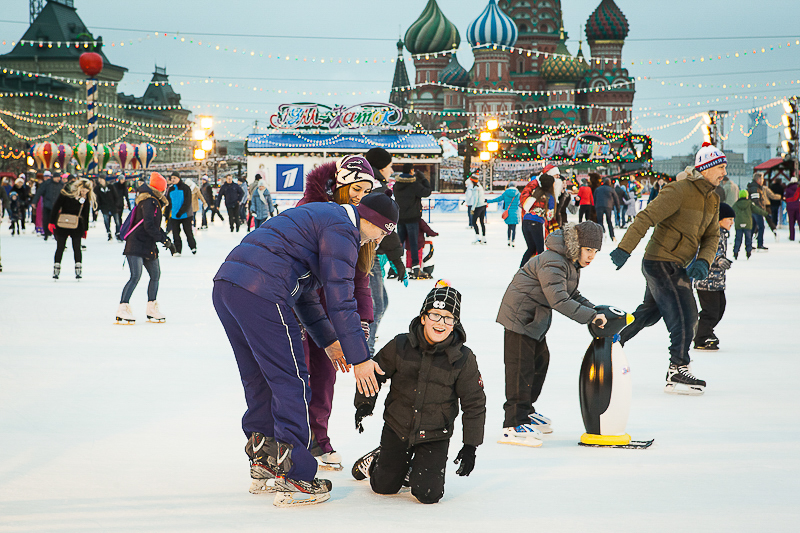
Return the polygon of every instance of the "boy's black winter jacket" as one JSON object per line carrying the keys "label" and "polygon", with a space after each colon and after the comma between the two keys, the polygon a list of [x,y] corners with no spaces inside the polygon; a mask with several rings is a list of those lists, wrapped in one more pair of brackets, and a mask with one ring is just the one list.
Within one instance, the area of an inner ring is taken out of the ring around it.
{"label": "boy's black winter jacket", "polygon": [[[384,372],[385,376],[378,376],[380,385],[391,378],[391,387],[385,403],[384,418],[387,425],[410,447],[423,442],[450,439],[453,433],[454,422],[458,415],[460,402],[462,411],[463,443],[478,447],[483,441],[486,407],[486,399],[475,355],[463,344],[467,336],[460,324],[456,325],[450,337],[441,343],[430,345],[425,339],[420,318],[416,317],[411,323],[408,334],[400,334],[382,348],[374,358]],[[370,405],[373,409],[378,395],[368,398],[356,392],[354,406]]]}
{"label": "boy's black winter jacket", "polygon": [[114,187],[107,184],[104,186],[97,186],[94,191],[96,196],[98,210],[104,213],[111,212],[116,212],[118,203],[118,196]]}
{"label": "boy's black winter jacket", "polygon": [[428,180],[420,173],[416,173],[415,175],[401,174],[397,179],[394,185],[393,191],[399,210],[399,223],[412,223],[421,219],[422,215],[422,209],[421,198],[430,196],[432,189]]}

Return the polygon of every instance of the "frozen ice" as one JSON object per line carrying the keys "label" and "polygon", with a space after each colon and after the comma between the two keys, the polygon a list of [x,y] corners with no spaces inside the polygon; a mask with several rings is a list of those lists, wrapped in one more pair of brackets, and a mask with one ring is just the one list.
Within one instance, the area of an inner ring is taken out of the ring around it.
{"label": "frozen ice", "polygon": [[[460,420],[450,449],[445,496],[438,505],[422,506],[408,493],[381,497],[350,477],[350,464],[379,443],[384,390],[374,416],[365,419],[363,435],[353,428],[353,374],[339,375],[330,430],[332,446],[344,457],[344,471],[319,473],[333,481],[332,499],[321,505],[289,510],[273,508],[271,496],[249,494],[249,469],[239,422],[246,405],[231,348],[211,304],[212,277],[226,255],[246,233],[230,233],[226,221],[198,234],[198,253],[177,258],[161,253],[162,276],[158,299],[166,324],[146,324],[146,272],[131,300],[136,326],[114,326],[114,314],[128,274],[118,242],[107,242],[102,226],[90,229],[80,282],[74,279],[71,249],[65,253],[60,281],[51,280],[54,243],[29,234],[11,237],[4,222],[1,238],[4,271],[0,275],[0,531],[276,531],[299,526],[328,531],[490,530],[520,518],[525,527],[545,531],[748,531],[787,531],[795,528],[800,515],[800,411],[797,396],[800,355],[796,334],[800,248],[780,229],[780,243],[768,234],[769,251],[735,262],[728,275],[727,310],[718,330],[720,352],[692,352],[694,374],[709,383],[702,397],[671,396],[662,392],[668,364],[668,335],[663,322],[645,330],[624,347],[633,373],[633,403],[627,430],[634,439],[656,439],[650,450],[587,449],[576,445],[583,429],[578,400],[578,371],[590,338],[586,328],[556,313],[547,340],[552,354],[548,376],[538,407],[552,418],[554,431],[539,449],[498,445],[504,397],[503,328],[494,322],[499,302],[526,248],[519,227],[516,248],[507,247],[506,227],[497,213],[489,214],[488,246],[471,246],[475,234],[466,228],[466,214],[434,214],[430,225],[437,231],[434,279],[403,284],[387,279],[390,303],[379,331],[378,347],[405,330],[436,278],[446,278],[463,293],[462,318],[470,346],[477,355],[488,399],[485,443],[478,448],[475,471],[468,477],[457,477],[452,461],[460,448]],[[616,271],[608,256],[614,244],[607,240],[594,263],[582,272],[580,291],[595,304],[611,304],[633,313],[645,292],[640,267],[644,241],[621,271]]]}

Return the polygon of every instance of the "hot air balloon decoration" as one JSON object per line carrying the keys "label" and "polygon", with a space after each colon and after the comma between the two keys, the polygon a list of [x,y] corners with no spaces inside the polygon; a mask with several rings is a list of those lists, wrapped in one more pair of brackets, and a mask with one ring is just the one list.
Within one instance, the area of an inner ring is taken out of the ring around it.
{"label": "hot air balloon decoration", "polygon": [[135,154],[135,158],[139,163],[142,169],[148,169],[150,165],[155,158],[156,154],[156,149],[152,144],[148,143],[143,143],[136,146]]}
{"label": "hot air balloon decoration", "polygon": [[73,156],[73,148],[67,144],[61,143],[57,145],[56,150],[55,160],[58,164],[59,170],[65,171],[70,161]]}
{"label": "hot air balloon decoration", "polygon": [[126,166],[130,166],[130,162],[133,158],[134,154],[134,146],[128,143],[122,142],[116,145],[111,153],[120,165],[121,170],[125,170]]}
{"label": "hot air balloon decoration", "polygon": [[111,156],[111,148],[107,145],[99,144],[95,152],[95,159],[98,165],[98,170],[104,170],[110,160]]}
{"label": "hot air balloon decoration", "polygon": [[54,160],[55,145],[51,142],[47,142],[39,143],[37,146],[37,156],[42,165],[42,168],[47,169],[51,168],[52,164]]}
{"label": "hot air balloon decoration", "polygon": [[93,145],[89,142],[83,141],[74,147],[73,154],[80,166],[81,170],[86,171],[93,158],[95,150]]}

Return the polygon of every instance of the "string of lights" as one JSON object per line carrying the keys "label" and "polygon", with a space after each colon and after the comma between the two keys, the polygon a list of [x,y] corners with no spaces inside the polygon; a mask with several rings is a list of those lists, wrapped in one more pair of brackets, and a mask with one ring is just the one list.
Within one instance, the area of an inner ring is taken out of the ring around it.
{"label": "string of lights", "polygon": [[[23,92],[0,92],[0,98],[24,97],[28,98],[35,97],[46,98],[73,103],[81,105],[87,105],[86,101],[82,99],[68,97],[40,91],[27,91]],[[183,109],[181,105],[167,106],[154,106],[130,104],[114,104],[98,101],[93,104],[99,107],[105,107],[121,109],[142,110],[178,110]]]}
{"label": "string of lights", "polygon": [[485,89],[456,86],[440,82],[427,82],[392,88],[402,92],[414,90],[423,87],[442,87],[450,90],[472,94],[516,94],[526,96],[553,96],[567,94],[597,93],[630,87],[635,84],[634,80],[622,82],[616,82],[610,85],[562,90],[548,91],[538,91],[507,89]]}

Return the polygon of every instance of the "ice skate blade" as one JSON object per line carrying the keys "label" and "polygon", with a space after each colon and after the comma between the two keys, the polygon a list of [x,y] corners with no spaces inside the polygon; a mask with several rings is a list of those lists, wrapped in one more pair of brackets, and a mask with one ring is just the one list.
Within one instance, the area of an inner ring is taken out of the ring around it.
{"label": "ice skate blade", "polygon": [[313,494],[308,494],[301,492],[278,491],[275,494],[273,505],[277,507],[290,507],[311,505],[325,502],[331,497],[329,492]]}
{"label": "ice skate blade", "polygon": [[318,468],[322,470],[331,471],[342,471],[344,466],[340,463],[325,463],[318,460]]}
{"label": "ice skate blade", "polygon": [[276,489],[273,481],[273,484],[269,484],[270,479],[252,479],[251,485],[248,491],[252,494],[258,494],[275,493]]}
{"label": "ice skate blade", "polygon": [[131,320],[123,319],[119,317],[116,317],[115,325],[133,325],[135,324],[135,320]]}
{"label": "ice skate blade", "polygon": [[695,350],[712,352],[710,351],[719,351],[719,347],[717,346],[708,347],[706,346],[697,346],[693,348]]}
{"label": "ice skate blade", "polygon": [[537,448],[543,446],[543,441],[535,438],[531,437],[525,439],[521,439],[513,437],[508,438],[502,438],[496,442],[500,444],[517,445],[515,446],[533,447]]}
{"label": "ice skate blade", "polygon": [[663,392],[670,394],[699,396],[704,394],[704,387],[698,386],[691,386],[680,384],[666,384]]}
{"label": "ice skate blade", "polygon": [[148,316],[147,318],[147,322],[152,323],[163,323],[165,322],[165,318],[158,319]]}
{"label": "ice skate blade", "polygon": [[629,449],[645,449],[650,447],[653,443],[654,439],[645,441],[641,441],[631,440],[628,444],[620,445],[611,445],[593,444],[589,444],[582,442],[577,443],[581,446],[587,447],[606,448]]}

